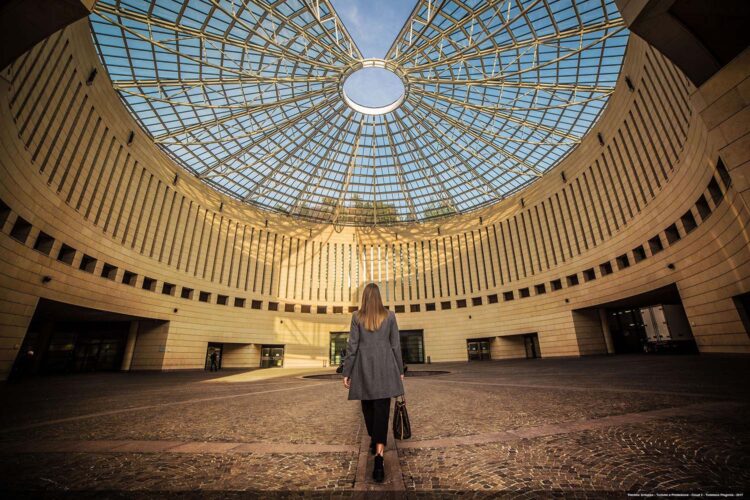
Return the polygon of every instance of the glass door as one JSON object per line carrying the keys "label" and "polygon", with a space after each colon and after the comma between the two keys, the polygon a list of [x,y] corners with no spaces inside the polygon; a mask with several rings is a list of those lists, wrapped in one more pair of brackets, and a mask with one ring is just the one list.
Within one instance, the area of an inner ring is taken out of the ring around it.
{"label": "glass door", "polygon": [[471,361],[490,360],[490,341],[487,339],[475,339],[473,340],[467,340],[467,346],[468,360]]}
{"label": "glass door", "polygon": [[216,352],[216,368],[219,369],[221,368],[223,345],[222,343],[208,343],[205,364],[205,370],[211,370],[212,355]]}
{"label": "glass door", "polygon": [[330,366],[340,365],[346,353],[349,333],[347,332],[330,332],[330,343],[329,358]]}
{"label": "glass door", "polygon": [[400,330],[400,337],[403,362],[407,364],[418,363],[424,363],[424,353],[423,330]]}
{"label": "glass door", "polygon": [[531,334],[527,334],[523,336],[524,340],[524,344],[526,352],[526,356],[528,359],[537,358],[541,357],[538,340],[538,335],[535,333]]}
{"label": "glass door", "polygon": [[284,345],[265,345],[261,347],[261,368],[283,367],[284,351]]}

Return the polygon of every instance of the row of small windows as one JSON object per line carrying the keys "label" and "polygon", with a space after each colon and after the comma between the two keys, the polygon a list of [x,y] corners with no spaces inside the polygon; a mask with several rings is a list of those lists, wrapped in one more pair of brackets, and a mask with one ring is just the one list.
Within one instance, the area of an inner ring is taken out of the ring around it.
{"label": "row of small windows", "polygon": [[[10,231],[10,236],[25,245],[33,226],[19,215]],[[34,250],[50,256],[55,239],[47,233],[40,231],[33,246]],[[714,176],[712,177],[707,189],[714,205],[719,205],[725,194]],[[706,197],[702,194],[693,206],[703,222],[713,213]],[[72,266],[77,250],[63,243],[58,251],[57,260]],[[680,218],[685,234],[692,232],[699,225],[691,210],[687,210]],[[94,274],[97,263],[97,258],[84,253],[78,266],[80,270]],[[664,238],[670,246],[682,238],[675,222],[664,230]],[[655,255],[664,250],[664,245],[659,233],[648,240],[646,244],[651,254]],[[117,280],[118,267],[105,262],[102,266],[99,276],[113,281]],[[731,178],[720,158],[717,165],[717,171],[726,190],[731,184]],[[120,283],[135,287],[137,282],[138,274],[124,269]],[[643,244],[632,249],[633,263],[637,263],[647,258],[647,253]],[[622,254],[614,259],[617,270],[623,270],[631,266],[631,260],[627,254]],[[144,276],[141,286],[143,290],[157,292],[157,280],[151,277]],[[11,212],[10,207],[0,199],[0,228],[3,227]],[[165,295],[177,296],[177,284],[163,282],[160,292]],[[611,262],[607,261],[598,266],[600,277],[612,274],[615,270]],[[182,286],[178,297],[188,300],[195,300],[195,289]],[[595,268],[588,268],[580,272],[585,283],[597,279]],[[567,287],[577,286],[581,283],[577,273],[565,277]],[[197,297],[200,302],[212,303],[212,292],[198,291]],[[226,306],[230,304],[230,296],[216,293],[216,304]],[[535,296],[547,294],[547,283],[533,285]],[[549,282],[550,291],[557,291],[563,288],[562,279],[556,279]],[[530,298],[532,288],[525,287],[517,290],[517,298]],[[233,307],[246,308],[246,298],[234,297],[232,303]],[[515,291],[506,291],[502,293],[503,301],[513,301],[516,297]],[[253,299],[250,304],[251,309],[259,310],[263,309],[263,301]],[[279,311],[279,302],[269,301],[266,307],[268,311]],[[484,297],[471,297],[471,306],[481,306],[484,302]],[[409,313],[422,312],[422,304],[409,304]],[[491,294],[486,297],[487,304],[499,303],[498,294]],[[437,303],[424,303],[424,310],[428,312],[437,311]],[[467,299],[459,299],[454,301],[457,309],[467,307]],[[295,312],[296,304],[284,303],[283,312]],[[440,310],[452,309],[453,301],[441,301]],[[328,306],[322,305],[315,308],[316,314],[328,314]],[[301,313],[312,313],[312,306],[303,304],[299,306]],[[344,314],[344,306],[332,306],[332,314]],[[395,313],[406,313],[406,305],[394,305]],[[356,306],[346,307],[348,313],[356,311]]]}

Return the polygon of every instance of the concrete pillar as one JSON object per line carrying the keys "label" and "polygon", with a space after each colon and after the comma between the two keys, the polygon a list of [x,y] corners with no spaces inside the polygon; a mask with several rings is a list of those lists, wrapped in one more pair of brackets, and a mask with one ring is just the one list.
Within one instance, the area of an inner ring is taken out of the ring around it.
{"label": "concrete pillar", "polygon": [[607,321],[606,308],[598,308],[602,331],[606,346],[607,354],[614,354],[615,352],[611,333],[608,320]]}
{"label": "concrete pillar", "polygon": [[[35,355],[33,359],[32,365],[28,367],[26,375],[31,374],[35,374],[39,372],[42,365],[43,358],[46,357],[54,330],[55,323],[50,321],[45,321],[40,325],[37,340],[30,346],[35,351]],[[25,353],[21,353],[21,355],[25,355]]]}
{"label": "concrete pillar", "polygon": [[139,322],[137,321],[131,321],[126,342],[124,354],[121,367],[121,371],[130,371],[132,361],[138,332]]}

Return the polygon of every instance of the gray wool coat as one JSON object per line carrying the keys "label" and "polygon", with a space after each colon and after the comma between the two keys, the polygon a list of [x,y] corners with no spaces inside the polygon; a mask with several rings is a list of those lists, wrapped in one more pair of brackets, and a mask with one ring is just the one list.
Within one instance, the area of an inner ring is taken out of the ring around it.
{"label": "gray wool coat", "polygon": [[387,317],[376,331],[368,331],[359,323],[357,311],[352,316],[346,356],[343,361],[343,376],[352,378],[348,396],[348,400],[364,400],[394,397],[405,394],[400,375],[404,373],[399,332],[395,314],[390,310]]}

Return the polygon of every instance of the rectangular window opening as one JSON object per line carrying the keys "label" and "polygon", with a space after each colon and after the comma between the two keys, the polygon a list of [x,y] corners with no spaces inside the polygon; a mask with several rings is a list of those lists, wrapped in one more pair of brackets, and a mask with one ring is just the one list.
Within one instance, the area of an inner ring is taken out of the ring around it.
{"label": "rectangular window opening", "polygon": [[319,314],[326,314],[327,312],[327,306],[317,306],[316,309],[316,313]]}
{"label": "rectangular window opening", "polygon": [[169,283],[164,282],[162,288],[162,294],[167,295],[173,296],[175,295],[176,285]]}
{"label": "rectangular window opening", "polygon": [[698,199],[696,203],[696,208],[702,221],[704,221],[709,217],[711,213],[711,209],[704,195],[701,195]]}
{"label": "rectangular window opening", "polygon": [[398,313],[404,313],[405,311],[405,306],[403,305],[395,305],[395,312]]}
{"label": "rectangular window opening", "polygon": [[244,298],[235,297],[234,300],[234,307],[240,308],[244,308],[246,305],[246,299]]}
{"label": "rectangular window opening", "polygon": [[142,285],[142,289],[154,292],[156,288],[156,280],[152,278],[148,277],[144,277]]}
{"label": "rectangular window opening", "polygon": [[410,312],[414,313],[419,312],[420,312],[420,304],[411,304],[410,307]]}
{"label": "rectangular window opening", "polygon": [[640,245],[632,250],[633,254],[635,263],[637,263],[645,259],[646,259],[646,253],[644,247]]}
{"label": "rectangular window opening", "polygon": [[137,278],[137,274],[127,270],[123,272],[122,283],[131,286],[135,286],[136,284]]}
{"label": "rectangular window opening", "polygon": [[672,224],[665,229],[665,235],[669,244],[671,245],[676,242],[680,240],[680,236],[676,224]]}
{"label": "rectangular window opening", "polygon": [[600,273],[603,277],[607,275],[612,274],[613,270],[613,268],[610,262],[605,262],[600,265]]}
{"label": "rectangular window opening", "polygon": [[55,239],[49,235],[45,233],[40,231],[39,235],[38,235],[33,248],[38,251],[46,255],[49,255],[52,249]]}
{"label": "rectangular window opening", "polygon": [[519,289],[519,297],[522,298],[526,298],[530,297],[530,291],[528,287],[524,287],[526,288]]}
{"label": "rectangular window opening", "polygon": [[258,300],[252,300],[251,303],[251,309],[258,310],[260,310],[262,307],[262,301]]}
{"label": "rectangular window opening", "polygon": [[496,294],[491,294],[487,296],[488,302],[489,304],[493,304],[498,303],[498,295]]}
{"label": "rectangular window opening", "polygon": [[268,304],[268,310],[271,311],[278,311],[279,307],[279,303],[277,302],[273,302],[269,301]]}
{"label": "rectangular window opening", "polygon": [[21,243],[25,244],[32,228],[32,226],[29,222],[22,218],[18,217],[15,222],[9,235]]}
{"label": "rectangular window opening", "polygon": [[570,287],[579,285],[580,282],[577,274],[573,274],[566,277],[567,285]]}
{"label": "rectangular window opening", "polygon": [[732,184],[732,179],[721,158],[718,158],[717,165],[717,170],[722,181],[727,190]]}
{"label": "rectangular window opening", "polygon": [[436,304],[434,303],[426,303],[425,306],[426,311],[436,311]]}
{"label": "rectangular window opening", "polygon": [[627,268],[631,265],[630,264],[627,254],[622,254],[616,258],[616,263],[619,271]]}
{"label": "rectangular window opening", "polygon": [[508,291],[503,293],[503,300],[507,302],[508,301],[513,301],[514,299],[514,294],[512,291]]}
{"label": "rectangular window opening", "polygon": [[295,311],[295,304],[291,303],[285,303],[284,306],[284,312],[290,313],[294,313]]}
{"label": "rectangular window opening", "polygon": [[1,231],[4,225],[11,213],[11,209],[10,208],[4,201],[0,200],[0,229]]}
{"label": "rectangular window opening", "polygon": [[546,288],[545,284],[538,284],[534,286],[536,295],[541,295],[546,293]]}
{"label": "rectangular window opening", "polygon": [[217,304],[220,305],[227,305],[229,297],[226,295],[217,294]]}
{"label": "rectangular window opening", "polygon": [[467,303],[465,299],[460,299],[456,301],[456,307],[459,308],[465,308],[467,305]]}
{"label": "rectangular window opening", "polygon": [[303,313],[310,314],[311,312],[311,305],[301,305],[301,312]]}
{"label": "rectangular window opening", "polygon": [[483,302],[482,301],[482,297],[474,297],[470,300],[472,300],[472,306],[481,306]]}
{"label": "rectangular window opening", "polygon": [[441,304],[441,310],[450,310],[452,306],[452,303],[449,301],[442,301]]}
{"label": "rectangular window opening", "polygon": [[724,195],[724,194],[719,185],[715,177],[712,177],[708,185],[709,194],[710,194],[713,200],[715,205],[718,205],[721,201]]}
{"label": "rectangular window opening", "polygon": [[595,272],[593,268],[590,268],[583,271],[584,281],[588,282],[589,281],[595,280],[596,278]]}
{"label": "rectangular window opening", "polygon": [[550,283],[551,289],[554,291],[561,290],[562,288],[562,281],[559,279],[555,279],[557,280],[552,280]]}
{"label": "rectangular window opening", "polygon": [[103,277],[111,280],[115,280],[118,267],[107,263],[104,263],[102,267],[101,273],[101,277]]}
{"label": "rectangular window opening", "polygon": [[72,265],[76,253],[76,249],[65,244],[62,244],[60,249],[58,253],[57,260],[68,265]]}
{"label": "rectangular window opening", "polygon": [[736,307],[744,328],[746,333],[750,336],[750,291],[733,297],[733,301]]}
{"label": "rectangular window opening", "polygon": [[654,255],[662,251],[664,247],[658,235],[657,235],[648,240],[648,244],[652,255]]}
{"label": "rectangular window opening", "polygon": [[697,226],[696,220],[691,211],[689,209],[683,216],[682,214],[681,220],[686,234],[694,230]]}
{"label": "rectangular window opening", "polygon": [[192,300],[194,295],[194,289],[186,287],[182,287],[180,296],[183,300],[184,299]]}
{"label": "rectangular window opening", "polygon": [[94,257],[84,254],[79,265],[79,269],[89,273],[93,273],[95,269],[97,261]]}

